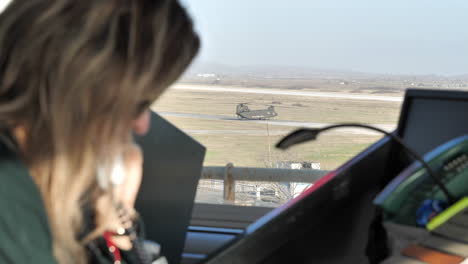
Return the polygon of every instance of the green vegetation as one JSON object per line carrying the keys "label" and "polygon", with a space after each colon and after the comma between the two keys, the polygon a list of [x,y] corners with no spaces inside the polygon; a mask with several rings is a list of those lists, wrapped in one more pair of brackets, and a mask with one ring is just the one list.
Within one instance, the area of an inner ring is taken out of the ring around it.
{"label": "green vegetation", "polygon": [[323,137],[316,141],[297,146],[286,151],[276,150],[273,145],[281,138],[277,136],[271,138],[271,157],[269,155],[267,138],[260,136],[247,136],[197,135],[193,137],[203,143],[208,149],[205,162],[206,166],[224,165],[229,162],[238,166],[265,167],[269,166],[270,161],[313,161],[321,163],[321,169],[330,170],[334,169],[353,156],[357,154],[374,142],[380,137],[372,136],[361,137],[360,142],[356,142],[352,136],[335,135],[331,134]]}

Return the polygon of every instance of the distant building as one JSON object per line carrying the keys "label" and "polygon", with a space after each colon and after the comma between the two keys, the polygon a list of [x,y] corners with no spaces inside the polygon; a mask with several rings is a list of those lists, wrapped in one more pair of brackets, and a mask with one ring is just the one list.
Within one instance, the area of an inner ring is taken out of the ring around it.
{"label": "distant building", "polygon": [[276,162],[276,168],[289,169],[311,169],[320,170],[320,163],[318,162],[309,162],[305,161],[301,162],[291,161],[280,161]]}
{"label": "distant building", "polygon": [[217,76],[216,74],[212,73],[201,73],[197,74],[197,77],[204,78],[216,78]]}

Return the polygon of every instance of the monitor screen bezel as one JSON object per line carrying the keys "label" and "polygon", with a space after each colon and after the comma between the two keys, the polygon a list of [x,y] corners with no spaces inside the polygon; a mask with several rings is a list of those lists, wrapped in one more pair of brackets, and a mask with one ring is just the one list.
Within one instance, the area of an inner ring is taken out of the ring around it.
{"label": "monitor screen bezel", "polygon": [[412,88],[406,90],[405,96],[403,102],[402,108],[401,109],[400,116],[396,131],[396,135],[404,139],[406,130],[408,115],[411,110],[411,106],[413,102],[413,99],[432,99],[445,100],[464,101],[468,100],[468,94],[466,91],[450,90],[443,90],[421,89],[416,89]]}

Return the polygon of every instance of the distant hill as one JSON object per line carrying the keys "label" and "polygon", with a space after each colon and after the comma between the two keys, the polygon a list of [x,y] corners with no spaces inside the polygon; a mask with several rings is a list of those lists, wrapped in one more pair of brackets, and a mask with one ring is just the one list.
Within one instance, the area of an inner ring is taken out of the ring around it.
{"label": "distant hill", "polygon": [[375,74],[362,73],[358,72],[343,70],[339,70],[316,68],[285,66],[256,65],[238,66],[230,66],[219,63],[207,62],[195,62],[190,68],[186,74],[213,73],[220,75],[237,76],[247,76],[267,78],[315,78],[319,77],[338,78],[345,76],[350,77],[368,77],[375,76]]}
{"label": "distant hill", "polygon": [[185,74],[194,76],[201,73],[213,73],[220,76],[236,78],[237,77],[249,77],[267,79],[314,79],[318,78],[329,79],[381,79],[402,80],[425,81],[468,80],[468,74],[452,76],[432,75],[404,75],[368,73],[343,69],[329,69],[314,67],[281,66],[271,65],[258,65],[236,66],[229,66],[221,63],[211,62],[204,62],[196,61]]}

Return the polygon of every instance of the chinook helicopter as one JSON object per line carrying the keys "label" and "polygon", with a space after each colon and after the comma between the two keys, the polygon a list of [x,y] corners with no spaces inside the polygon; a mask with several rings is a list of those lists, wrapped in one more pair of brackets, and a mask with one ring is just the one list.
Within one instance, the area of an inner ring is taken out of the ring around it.
{"label": "chinook helicopter", "polygon": [[239,119],[258,120],[264,120],[272,118],[277,116],[278,115],[274,108],[274,106],[270,106],[266,109],[250,110],[246,103],[241,103],[237,105],[236,110],[236,114]]}

